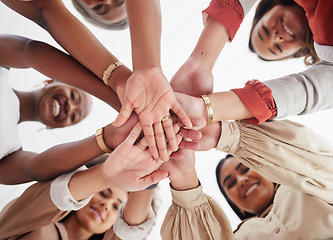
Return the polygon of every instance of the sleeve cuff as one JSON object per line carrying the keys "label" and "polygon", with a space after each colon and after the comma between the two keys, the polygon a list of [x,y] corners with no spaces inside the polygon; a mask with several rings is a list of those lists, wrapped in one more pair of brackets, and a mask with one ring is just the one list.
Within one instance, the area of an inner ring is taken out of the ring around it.
{"label": "sleeve cuff", "polygon": [[244,18],[244,12],[242,6],[238,0],[229,1],[217,0],[213,0],[210,4],[208,8],[207,8],[203,11],[203,15],[204,23],[205,23],[207,19],[207,15],[218,21],[227,27],[229,31],[229,39],[231,42],[234,37],[240,26],[240,25]]}
{"label": "sleeve cuff", "polygon": [[116,235],[120,238],[124,240],[140,239],[144,239],[147,236],[155,221],[155,215],[152,209],[153,208],[150,208],[150,212],[148,217],[146,221],[139,225],[131,226],[126,223],[123,218],[123,211],[126,204],[126,202],[124,202],[118,211],[117,218],[113,226],[113,230]]}
{"label": "sleeve cuff", "polygon": [[253,124],[259,124],[266,121],[271,119],[276,116],[277,112],[271,89],[265,86],[264,84],[257,80],[247,82],[244,88],[236,89],[232,89],[251,112],[255,118],[248,119],[244,119],[244,120]]}
{"label": "sleeve cuff", "polygon": [[50,188],[50,196],[52,201],[57,208],[63,211],[67,211],[78,210],[85,206],[90,200],[92,196],[88,198],[84,199],[80,201],[76,201],[71,194],[68,187],[68,184],[72,176],[78,171],[87,169],[86,167],[82,167],[70,173],[69,173],[61,175],[52,181]]}
{"label": "sleeve cuff", "polygon": [[172,199],[173,203],[174,203],[182,208],[189,209],[193,209],[207,202],[208,202],[208,200],[206,196],[203,192],[201,184],[196,188],[184,191],[180,191],[173,189],[170,184],[170,186],[172,197]]}

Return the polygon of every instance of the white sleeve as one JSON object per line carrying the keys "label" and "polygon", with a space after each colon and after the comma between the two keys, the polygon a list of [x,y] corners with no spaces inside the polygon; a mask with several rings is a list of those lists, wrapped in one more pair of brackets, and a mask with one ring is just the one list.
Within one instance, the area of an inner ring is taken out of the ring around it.
{"label": "white sleeve", "polygon": [[90,200],[92,196],[89,197],[80,201],[76,201],[71,194],[68,187],[68,184],[72,176],[78,171],[88,169],[84,166],[72,172],[65,174],[61,175],[52,181],[50,189],[50,196],[52,201],[57,208],[63,211],[79,210],[80,209],[86,205]]}
{"label": "white sleeve", "polygon": [[121,206],[118,212],[117,218],[113,226],[113,230],[116,235],[120,238],[124,240],[131,240],[135,239],[138,240],[143,239],[147,236],[149,231],[152,227],[154,223],[155,219],[155,215],[152,209],[153,208],[150,208],[150,212],[148,217],[146,221],[139,225],[133,226],[128,225],[124,220],[123,217],[123,210],[126,204],[126,200]]}
{"label": "white sleeve", "polygon": [[281,118],[293,115],[302,115],[311,113],[326,109],[330,109],[333,108],[333,95],[331,90],[333,89],[333,63],[322,61],[314,65],[305,71],[296,74],[292,74],[281,78],[261,82],[272,90],[273,97],[277,108],[277,113],[276,118]]}

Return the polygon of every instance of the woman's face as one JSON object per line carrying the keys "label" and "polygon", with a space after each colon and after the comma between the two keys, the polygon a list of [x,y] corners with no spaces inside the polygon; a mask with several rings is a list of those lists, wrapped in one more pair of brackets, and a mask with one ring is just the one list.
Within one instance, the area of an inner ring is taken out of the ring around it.
{"label": "woman's face", "polygon": [[257,54],[261,57],[267,60],[279,60],[291,56],[302,48],[301,41],[305,34],[308,28],[308,23],[304,12],[302,8],[293,6],[288,6],[276,5],[261,18],[253,29],[251,37],[252,46]]}
{"label": "woman's face", "polygon": [[59,128],[69,126],[76,124],[85,118],[89,114],[92,105],[92,101],[90,95],[83,91],[57,82],[54,82],[41,89],[40,96],[37,106],[37,113],[41,122],[50,128]]}
{"label": "woman's face", "polygon": [[228,157],[225,161],[221,168],[220,177],[221,185],[230,199],[236,206],[242,210],[252,213],[256,214],[260,213],[264,210],[271,204],[274,197],[275,191],[274,184],[257,173],[244,165],[239,161],[233,157]]}
{"label": "woman's face", "polygon": [[114,223],[116,219],[118,210],[122,202],[127,201],[128,193],[116,187],[112,187],[104,190],[94,195],[88,204],[83,208],[76,212],[76,218],[81,226],[89,232],[93,234],[98,234],[106,232]]}
{"label": "woman's face", "polygon": [[108,24],[120,22],[120,21],[124,20],[127,16],[125,7],[124,0],[77,0],[87,12],[91,17],[100,22]]}

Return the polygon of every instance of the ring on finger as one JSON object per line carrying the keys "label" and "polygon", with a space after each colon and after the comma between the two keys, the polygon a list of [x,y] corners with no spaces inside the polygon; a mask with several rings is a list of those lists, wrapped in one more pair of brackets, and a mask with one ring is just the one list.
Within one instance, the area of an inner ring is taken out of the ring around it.
{"label": "ring on finger", "polygon": [[163,117],[161,120],[162,123],[169,120],[172,120],[170,116],[170,115]]}
{"label": "ring on finger", "polygon": [[147,146],[143,145],[140,141],[138,144],[137,142],[137,145],[139,148],[144,150],[147,149]]}

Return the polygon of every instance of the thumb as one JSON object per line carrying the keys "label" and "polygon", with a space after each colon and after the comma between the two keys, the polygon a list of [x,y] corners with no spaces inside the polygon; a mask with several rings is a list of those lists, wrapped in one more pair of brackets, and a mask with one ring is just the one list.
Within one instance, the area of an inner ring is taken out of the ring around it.
{"label": "thumb", "polygon": [[113,123],[113,126],[118,127],[119,127],[126,123],[126,122],[129,118],[130,117],[132,112],[133,112],[133,105],[127,100],[125,100],[120,111],[118,115]]}

